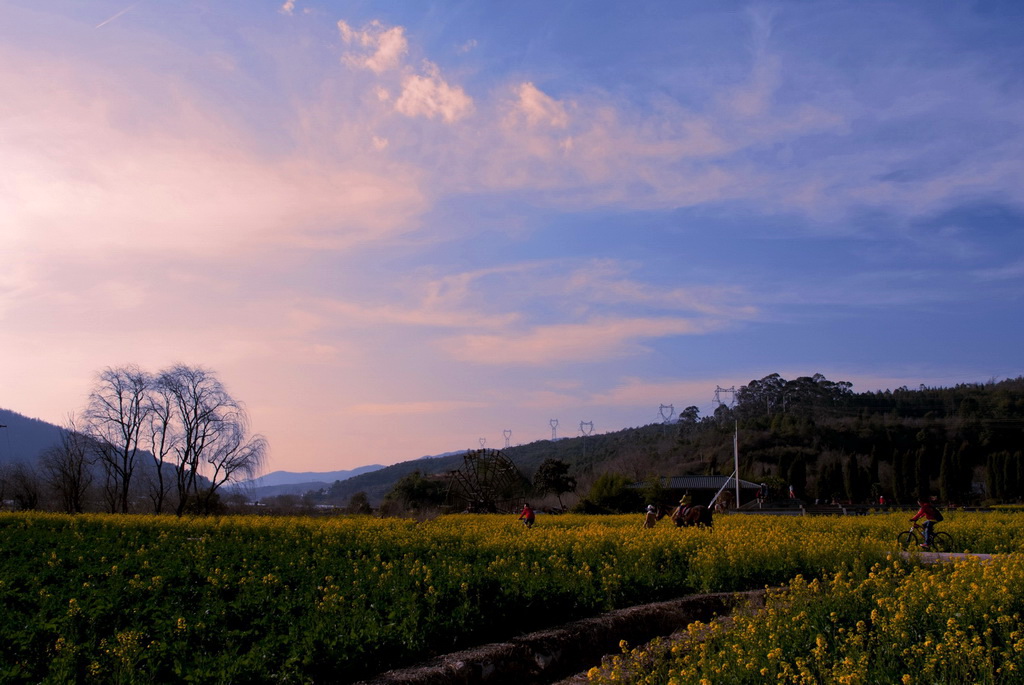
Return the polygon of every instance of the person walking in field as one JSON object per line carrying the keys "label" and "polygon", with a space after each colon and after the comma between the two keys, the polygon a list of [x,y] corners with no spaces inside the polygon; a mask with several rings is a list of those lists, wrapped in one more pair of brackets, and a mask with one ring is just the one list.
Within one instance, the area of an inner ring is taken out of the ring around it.
{"label": "person walking in field", "polygon": [[532,528],[535,522],[535,511],[530,507],[529,503],[525,503],[522,511],[518,518],[522,521],[527,528]]}
{"label": "person walking in field", "polygon": [[656,508],[652,505],[648,505],[643,525],[644,528],[653,528],[658,520]]}
{"label": "person walking in field", "polygon": [[924,542],[921,546],[925,548],[930,547],[933,537],[935,524],[943,520],[943,516],[939,510],[927,499],[921,498],[918,502],[920,506],[919,510],[914,516],[909,519],[912,523],[924,517],[925,521],[923,525]]}

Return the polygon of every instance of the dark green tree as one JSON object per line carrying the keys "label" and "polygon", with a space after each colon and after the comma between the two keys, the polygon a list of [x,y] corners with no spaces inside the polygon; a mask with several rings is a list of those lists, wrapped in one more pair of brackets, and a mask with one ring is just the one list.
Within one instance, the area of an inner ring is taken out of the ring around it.
{"label": "dark green tree", "polygon": [[866,483],[866,473],[859,465],[858,460],[856,455],[849,455],[845,460],[843,464],[843,477],[844,487],[847,499],[854,503],[862,501],[866,496],[870,485]]}
{"label": "dark green tree", "polygon": [[789,467],[787,475],[788,484],[792,485],[798,493],[802,493],[806,492],[807,471],[806,461],[803,456],[797,456],[792,462]]}
{"label": "dark green tree", "polygon": [[426,478],[418,469],[399,480],[384,499],[401,503],[405,508],[415,510],[439,506],[443,503],[445,495],[445,487],[440,481]]}
{"label": "dark green tree", "polygon": [[625,474],[612,473],[606,473],[599,476],[590,489],[585,499],[584,509],[588,504],[596,511],[603,511],[613,513],[625,513],[638,511],[642,504],[638,491],[630,487],[631,481]]}
{"label": "dark green tree", "polygon": [[941,500],[945,502],[951,501],[957,498],[957,480],[955,476],[955,469],[949,445],[947,444],[944,448],[940,464],[939,477],[939,495]]}
{"label": "dark green tree", "polygon": [[917,450],[914,473],[916,479],[915,496],[919,499],[924,499],[930,497],[930,481],[928,473],[928,458],[926,448],[921,447]]}
{"label": "dark green tree", "polygon": [[352,495],[349,501],[347,508],[348,513],[355,514],[371,514],[372,512],[367,493],[363,491],[360,491]]}
{"label": "dark green tree", "polygon": [[[880,492],[879,459],[878,459],[876,446],[873,445],[871,450],[869,463],[867,473],[867,484],[873,499],[877,500],[877,497]],[[874,485],[879,485],[879,492],[877,493],[872,489]]]}
{"label": "dark green tree", "polygon": [[904,503],[908,502],[911,497],[905,476],[904,460],[905,461],[903,452],[898,450],[893,450],[893,457],[892,469],[893,481],[893,497],[898,502]]}
{"label": "dark green tree", "polygon": [[843,474],[843,470],[839,463],[834,458],[827,461],[819,466],[818,478],[815,491],[817,497],[824,501],[829,501],[841,495],[844,490]]}
{"label": "dark green tree", "polygon": [[999,466],[998,454],[989,453],[986,459],[986,487],[989,498],[1000,499],[1002,494],[1002,484],[1001,482],[1002,470]]}
{"label": "dark green tree", "polygon": [[577,484],[576,479],[569,475],[569,464],[563,461],[549,458],[540,465],[534,475],[533,486],[541,494],[551,493],[556,495],[560,507],[564,508],[561,496],[566,493],[575,491]]}
{"label": "dark green tree", "polygon": [[652,475],[646,479],[639,491],[639,494],[645,504],[649,504],[659,506],[665,498],[665,487],[662,478],[656,475]]}

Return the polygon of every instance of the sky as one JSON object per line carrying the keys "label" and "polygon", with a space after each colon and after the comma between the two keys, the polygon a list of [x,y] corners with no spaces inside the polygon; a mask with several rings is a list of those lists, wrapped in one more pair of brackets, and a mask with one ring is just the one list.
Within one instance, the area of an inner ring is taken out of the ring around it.
{"label": "sky", "polygon": [[715,392],[775,373],[790,378],[818,373],[862,391],[978,383],[1021,376],[1024,366],[1024,2],[837,1],[827,3],[666,0],[632,3],[599,0],[550,2],[259,0],[3,0],[0,20],[0,406],[59,425],[82,410],[99,371],[132,363],[154,372],[180,362],[213,370],[271,444],[267,471],[330,471],[485,446],[490,448],[655,423],[691,405],[713,414]]}

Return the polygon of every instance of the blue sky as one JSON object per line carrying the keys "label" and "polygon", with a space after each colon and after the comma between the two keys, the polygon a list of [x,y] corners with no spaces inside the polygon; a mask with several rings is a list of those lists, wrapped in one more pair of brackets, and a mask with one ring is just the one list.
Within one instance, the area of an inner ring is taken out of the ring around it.
{"label": "blue sky", "polygon": [[1024,5],[1014,2],[563,2],[91,2],[10,0],[0,7],[0,351],[0,406],[59,424],[82,408],[96,372],[130,362],[154,370],[179,362],[211,367],[250,411],[254,429],[270,439],[272,470],[332,470],[480,446],[498,447],[550,437],[553,418],[563,436],[578,435],[581,420],[602,432],[659,421],[662,404],[713,411],[714,390],[776,373],[850,380],[858,391],[987,381],[1021,375],[1024,256]]}

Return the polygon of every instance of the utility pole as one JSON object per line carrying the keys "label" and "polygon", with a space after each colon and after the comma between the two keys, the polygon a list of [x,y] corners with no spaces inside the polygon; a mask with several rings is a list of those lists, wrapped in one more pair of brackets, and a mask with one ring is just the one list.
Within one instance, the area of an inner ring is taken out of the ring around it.
{"label": "utility pole", "polygon": [[[736,508],[738,509],[741,503],[740,498],[739,464],[738,449],[738,419],[734,419],[735,423],[735,428],[733,441],[734,453],[734,470],[735,486]],[[728,406],[732,409],[735,405],[736,391],[735,386],[728,388],[723,388],[716,385],[714,400],[719,406],[726,404],[721,400],[721,395],[725,393],[730,393],[732,398]]]}

